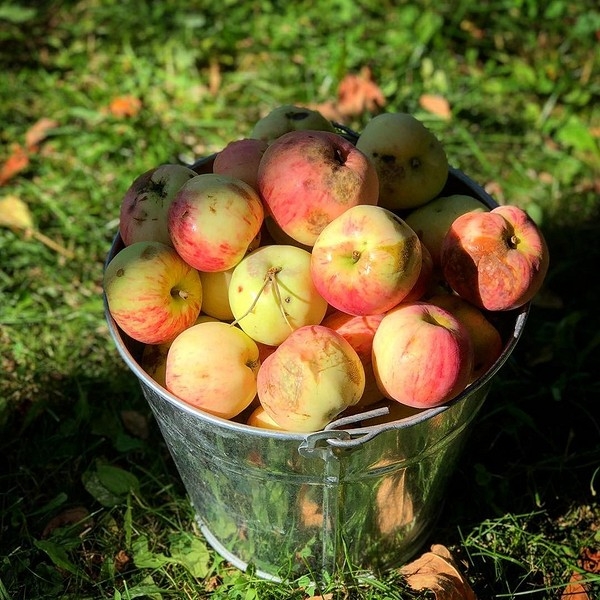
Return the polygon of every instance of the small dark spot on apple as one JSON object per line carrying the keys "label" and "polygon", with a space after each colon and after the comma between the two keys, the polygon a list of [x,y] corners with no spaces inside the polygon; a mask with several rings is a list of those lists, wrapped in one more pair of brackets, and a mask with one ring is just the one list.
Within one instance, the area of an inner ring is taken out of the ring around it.
{"label": "small dark spot on apple", "polygon": [[422,163],[421,164],[421,160],[417,157],[411,157],[411,158],[409,162],[411,169],[416,170],[420,168]]}
{"label": "small dark spot on apple", "polygon": [[243,288],[244,290],[243,286],[238,286],[237,290],[239,294],[240,293],[243,292]]}
{"label": "small dark spot on apple", "polygon": [[292,121],[301,121],[309,117],[309,112],[304,111],[298,112],[299,111],[295,111],[293,112],[288,112],[285,114],[286,118]]}
{"label": "small dark spot on apple", "polygon": [[396,158],[394,155],[384,154],[373,153],[373,157],[378,159],[382,162],[389,165],[394,163],[396,162]]}
{"label": "small dark spot on apple", "polygon": [[140,255],[140,259],[145,260],[150,260],[154,258],[158,253],[158,248],[152,245],[149,245],[142,251]]}
{"label": "small dark spot on apple", "polygon": [[284,298],[284,302],[289,304],[291,302],[291,298],[292,297],[288,296]]}
{"label": "small dark spot on apple", "polygon": [[121,268],[119,268],[116,272],[116,276],[119,277],[121,277],[125,275],[125,269]]}

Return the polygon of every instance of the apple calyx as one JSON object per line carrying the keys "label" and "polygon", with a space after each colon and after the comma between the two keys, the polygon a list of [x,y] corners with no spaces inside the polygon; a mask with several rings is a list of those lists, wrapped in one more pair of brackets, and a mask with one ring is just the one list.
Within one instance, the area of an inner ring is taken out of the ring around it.
{"label": "apple calyx", "polygon": [[182,289],[175,287],[171,289],[171,296],[174,298],[178,297],[183,300],[187,300],[189,296],[188,292]]}

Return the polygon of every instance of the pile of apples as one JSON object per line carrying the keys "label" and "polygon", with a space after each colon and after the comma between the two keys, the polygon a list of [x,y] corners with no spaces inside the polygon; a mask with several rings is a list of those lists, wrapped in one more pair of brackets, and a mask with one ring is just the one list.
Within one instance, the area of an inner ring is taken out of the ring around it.
{"label": "pile of apples", "polygon": [[503,340],[491,316],[526,305],[540,289],[548,268],[548,249],[541,231],[522,209],[508,204],[491,209],[474,197],[458,194],[441,196],[450,172],[444,146],[422,122],[407,113],[386,113],[373,117],[354,141],[316,111],[288,105],[276,108],[254,125],[247,138],[231,141],[210,160],[191,167],[162,163],[137,177],[123,197],[120,214],[121,248],[105,266],[104,289],[110,315],[125,334],[145,345],[139,364],[151,378],[179,399],[213,415],[259,427],[297,432],[319,431],[339,415],[356,414],[387,401],[392,419],[447,403],[489,370],[503,350]]}

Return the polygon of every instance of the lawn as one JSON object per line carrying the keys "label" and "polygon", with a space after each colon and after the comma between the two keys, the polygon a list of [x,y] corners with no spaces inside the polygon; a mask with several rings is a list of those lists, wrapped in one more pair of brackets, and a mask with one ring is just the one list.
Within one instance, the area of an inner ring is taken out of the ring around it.
{"label": "lawn", "polygon": [[[495,381],[450,482],[445,507],[430,540],[451,549],[478,598],[560,599],[573,577],[580,577],[579,600],[600,598],[600,428],[598,367],[600,354],[599,282],[596,273],[600,258],[600,13],[595,2],[512,0],[429,2],[333,0],[318,6],[311,2],[123,2],[98,0],[0,3],[0,449],[0,600],[128,598],[304,598],[322,592],[333,598],[431,598],[410,588],[397,570],[374,578],[356,572],[315,589],[308,578],[280,585],[237,570],[215,554],[198,531],[184,488],[137,381],[117,353],[103,316],[102,267],[118,227],[119,203],[135,176],[165,162],[191,163],[248,134],[255,121],[278,105],[289,103],[322,107],[358,132],[377,110],[410,112],[441,138],[451,163],[485,187],[498,202],[521,205],[544,230],[552,262],[544,288],[534,300],[523,337]],[[339,92],[352,74],[362,77],[360,91],[341,98]]]}

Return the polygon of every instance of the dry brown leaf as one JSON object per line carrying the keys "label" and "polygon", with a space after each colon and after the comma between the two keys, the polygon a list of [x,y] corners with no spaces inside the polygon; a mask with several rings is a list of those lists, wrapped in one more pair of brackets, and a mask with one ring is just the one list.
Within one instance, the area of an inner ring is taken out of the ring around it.
{"label": "dry brown leaf", "polygon": [[450,105],[447,99],[440,95],[428,94],[424,94],[420,96],[419,101],[420,106],[425,110],[443,119],[448,120],[450,119],[452,115]]}
{"label": "dry brown leaf", "polygon": [[58,253],[68,258],[73,258],[74,254],[69,250],[35,229],[32,216],[26,203],[16,196],[12,195],[8,195],[0,200],[0,227],[7,227],[12,229],[21,231],[27,236],[33,237]]}
{"label": "dry brown leaf", "polygon": [[79,506],[74,508],[66,509],[48,521],[42,533],[42,538],[48,537],[55,529],[66,526],[81,523],[89,517],[89,512],[85,507]]}
{"label": "dry brown leaf", "polygon": [[216,58],[212,57],[209,64],[209,71],[208,78],[209,82],[208,87],[211,95],[216,96],[221,88],[221,83],[222,79],[221,70],[219,62]]}
{"label": "dry brown leaf", "polygon": [[438,544],[433,544],[430,552],[425,553],[417,559],[401,568],[400,572],[405,578],[409,586],[417,591],[428,589],[433,591],[436,600],[476,600],[476,595],[457,566],[451,554],[445,546]]}
{"label": "dry brown leaf", "polygon": [[144,414],[134,410],[121,410],[121,416],[125,429],[134,436],[143,439],[147,439],[149,436],[148,420]]}
{"label": "dry brown leaf", "polygon": [[588,593],[586,586],[581,583],[582,576],[579,572],[574,572],[571,577],[569,584],[565,588],[561,596],[561,600],[592,600]]}
{"label": "dry brown leaf", "polygon": [[29,155],[26,149],[19,144],[13,144],[11,148],[11,153],[0,168],[0,186],[4,185],[21,171],[28,167],[29,163]]}
{"label": "dry brown leaf", "polygon": [[581,553],[580,564],[583,569],[591,573],[597,574],[600,573],[600,550],[593,550],[589,548],[584,548]]}
{"label": "dry brown leaf", "polygon": [[316,595],[308,597],[309,596],[305,597],[305,600],[332,600],[333,598],[333,593],[326,593],[328,594],[320,595]]}
{"label": "dry brown leaf", "polygon": [[385,98],[381,90],[373,79],[371,71],[369,67],[363,67],[358,74],[347,74],[341,81],[338,87],[337,103],[337,107],[341,114],[350,117],[359,116],[365,112],[375,113],[381,110],[385,104]]}
{"label": "dry brown leaf", "polygon": [[142,104],[138,97],[129,95],[116,97],[112,100],[109,106],[109,111],[113,116],[121,118],[136,116],[140,111]]}
{"label": "dry brown leaf", "polygon": [[49,131],[58,126],[58,122],[52,119],[46,118],[41,118],[26,132],[25,137],[26,148],[31,152],[37,151],[40,143],[47,137]]}

